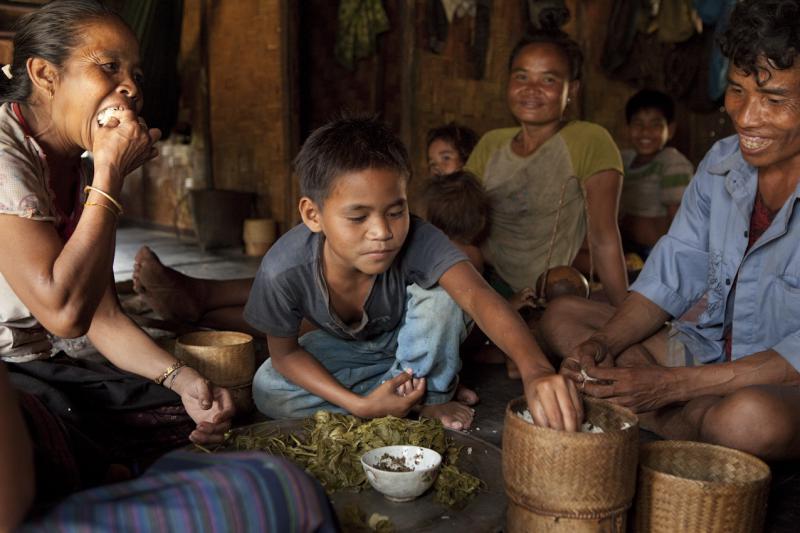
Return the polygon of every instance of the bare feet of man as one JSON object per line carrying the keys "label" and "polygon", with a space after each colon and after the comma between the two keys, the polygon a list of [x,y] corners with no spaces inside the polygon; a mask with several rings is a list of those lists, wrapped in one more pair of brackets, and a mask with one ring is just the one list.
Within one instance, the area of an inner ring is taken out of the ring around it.
{"label": "bare feet of man", "polygon": [[133,274],[133,283],[134,289],[156,313],[165,319],[195,322],[199,320],[203,313],[201,302],[202,295],[192,283],[190,278],[181,273],[162,264],[158,257],[148,247],[144,246],[136,253]]}
{"label": "bare feet of man", "polygon": [[457,430],[466,430],[471,426],[474,416],[474,409],[458,401],[451,401],[444,404],[424,405],[419,412],[420,416],[437,419],[441,421],[445,428]]}

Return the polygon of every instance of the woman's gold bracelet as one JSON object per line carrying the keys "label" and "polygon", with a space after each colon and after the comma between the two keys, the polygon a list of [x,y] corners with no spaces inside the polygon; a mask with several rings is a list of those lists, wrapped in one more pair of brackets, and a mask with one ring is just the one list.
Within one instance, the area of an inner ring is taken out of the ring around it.
{"label": "woman's gold bracelet", "polygon": [[184,367],[179,367],[179,368],[172,372],[171,376],[168,378],[168,382],[165,381],[165,386],[171,390],[173,389],[173,386],[176,379]]}
{"label": "woman's gold bracelet", "polygon": [[111,202],[116,207],[118,211],[118,215],[123,215],[123,208],[119,201],[114,198],[108,193],[98,188],[94,187],[88,184],[84,189],[84,193],[88,193],[89,191],[93,191],[103,196]]}
{"label": "woman's gold bracelet", "polygon": [[157,385],[161,385],[170,375],[178,369],[182,367],[186,366],[186,363],[180,360],[179,360],[167,368],[163,374],[154,380]]}
{"label": "woman's gold bracelet", "polygon": [[105,204],[94,202],[90,202],[88,201],[83,204],[86,206],[98,206],[106,209],[114,216],[115,220],[118,220],[119,216],[116,210],[115,210],[110,206]]}

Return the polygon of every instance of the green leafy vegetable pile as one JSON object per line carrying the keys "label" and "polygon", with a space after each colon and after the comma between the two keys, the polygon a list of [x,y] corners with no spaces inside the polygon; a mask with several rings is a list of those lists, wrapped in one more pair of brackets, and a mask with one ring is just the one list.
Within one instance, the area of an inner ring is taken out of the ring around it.
{"label": "green leafy vegetable pile", "polygon": [[456,465],[461,449],[447,438],[440,421],[423,418],[417,421],[389,416],[365,421],[353,416],[320,411],[304,421],[305,433],[300,435],[276,433],[256,426],[232,432],[224,444],[213,451],[229,451],[260,450],[289,459],[303,467],[321,483],[329,493],[347,489],[358,490],[370,487],[360,462],[361,455],[375,448],[394,445],[410,445],[430,448],[440,453],[443,459],[439,475],[434,485],[435,494],[434,498],[438,503],[457,508],[463,507],[483,485],[482,480],[460,470]]}

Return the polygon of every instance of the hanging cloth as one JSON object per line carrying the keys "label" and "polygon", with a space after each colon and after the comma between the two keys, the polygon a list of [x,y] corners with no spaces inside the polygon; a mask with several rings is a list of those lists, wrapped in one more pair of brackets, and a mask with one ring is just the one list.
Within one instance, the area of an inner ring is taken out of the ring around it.
{"label": "hanging cloth", "polygon": [[727,73],[730,61],[722,53],[718,40],[727,28],[731,12],[736,4],[737,0],[695,0],[695,7],[705,23],[714,26],[714,41],[709,60],[708,87],[708,95],[709,99],[716,102],[723,96],[727,83]]}
{"label": "hanging cloth", "polygon": [[492,0],[478,0],[475,6],[475,22],[473,40],[471,51],[474,67],[474,79],[479,80],[483,79],[485,75],[486,63],[486,58],[489,46],[490,30],[490,23]]}
{"label": "hanging cloth", "polygon": [[685,42],[697,32],[697,25],[695,20],[697,17],[692,0],[662,0],[659,9],[657,18],[658,32],[658,37],[660,41],[668,43],[678,43]]}
{"label": "hanging cloth", "polygon": [[641,7],[641,0],[617,0],[613,5],[608,25],[608,29],[602,57],[602,67],[607,74],[613,74],[629,60],[637,33],[637,24]]}
{"label": "hanging cloth", "polygon": [[337,36],[334,53],[338,62],[349,70],[353,70],[357,61],[373,54],[377,44],[377,36],[390,29],[389,21],[380,0],[341,0],[339,6]]}
{"label": "hanging cloth", "polygon": [[447,39],[449,31],[449,22],[452,18],[448,16],[446,8],[441,0],[428,0],[426,6],[426,18],[427,40],[429,50],[437,54],[441,54],[443,52]]}
{"label": "hanging cloth", "polygon": [[444,9],[448,22],[451,23],[455,17],[461,18],[468,15],[474,17],[476,13],[477,5],[478,0],[440,0]]}

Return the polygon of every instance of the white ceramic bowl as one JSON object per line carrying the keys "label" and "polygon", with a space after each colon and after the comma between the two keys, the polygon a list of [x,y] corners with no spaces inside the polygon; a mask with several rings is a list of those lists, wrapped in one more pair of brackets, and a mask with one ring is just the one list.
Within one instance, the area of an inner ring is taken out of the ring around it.
{"label": "white ceramic bowl", "polygon": [[[361,462],[368,480],[374,489],[382,493],[387,499],[397,502],[411,501],[421,495],[432,485],[436,478],[441,464],[441,455],[432,449],[415,446],[396,445],[373,449],[362,456]],[[394,471],[390,469],[406,470],[408,471]]]}

